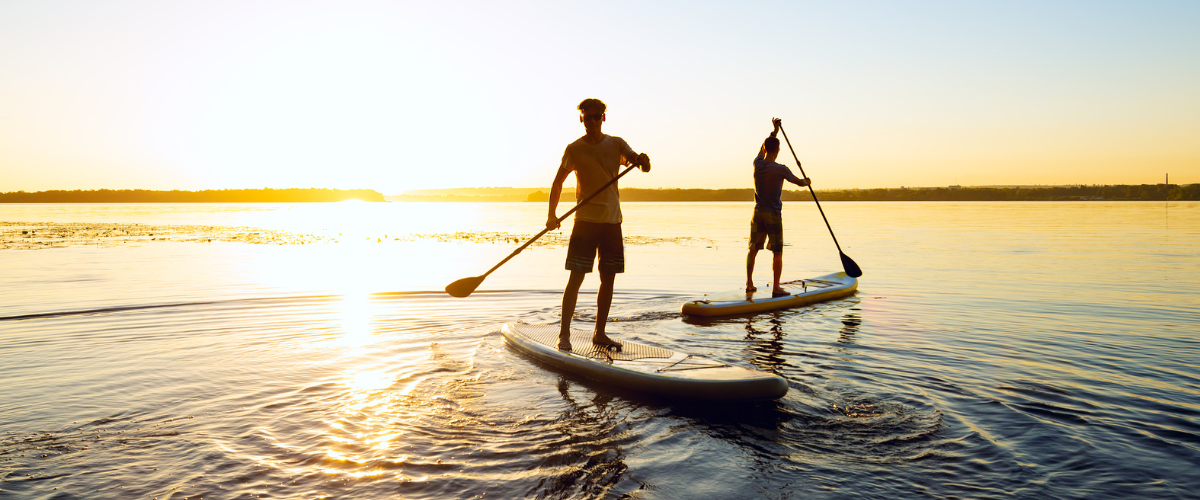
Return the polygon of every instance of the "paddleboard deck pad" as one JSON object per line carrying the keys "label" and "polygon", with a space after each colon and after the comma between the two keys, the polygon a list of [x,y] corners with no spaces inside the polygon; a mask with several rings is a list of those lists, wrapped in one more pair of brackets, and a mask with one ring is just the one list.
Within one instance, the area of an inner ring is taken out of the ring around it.
{"label": "paddleboard deck pad", "polygon": [[720,295],[713,298],[689,301],[682,306],[682,314],[697,316],[721,316],[754,313],[796,307],[849,296],[854,293],[858,285],[858,279],[848,276],[844,271],[814,278],[783,283],[782,287],[792,294],[780,297],[772,297],[771,286],[760,287],[758,291],[748,294],[743,290]]}
{"label": "paddleboard deck pad", "polygon": [[788,387],[784,379],[773,374],[730,365],[700,357],[618,339],[622,349],[616,351],[592,344],[590,330],[571,329],[571,352],[556,349],[560,326],[508,323],[501,330],[506,342],[519,351],[541,362],[604,384],[657,395],[677,398],[719,400],[745,400],[778,399],[787,393]]}

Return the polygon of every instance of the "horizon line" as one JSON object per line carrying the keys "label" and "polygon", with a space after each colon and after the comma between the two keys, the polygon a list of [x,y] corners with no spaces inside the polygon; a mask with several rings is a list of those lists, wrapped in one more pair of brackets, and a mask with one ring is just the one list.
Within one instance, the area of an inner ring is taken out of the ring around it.
{"label": "horizon line", "polygon": [[[386,194],[381,190],[368,188],[272,187],[244,188],[235,187],[223,188],[183,189],[178,188],[164,189],[140,188],[93,188],[57,189],[0,191],[0,194],[26,193],[28,194],[55,191],[69,192],[74,191],[154,191],[169,192],[173,191],[190,192],[243,190],[248,191],[287,190],[371,191],[390,196],[418,195],[444,191],[469,190],[528,190],[532,193],[539,190],[548,192],[551,188],[547,186],[522,187],[504,186],[467,186],[469,187],[436,188],[396,191]],[[1175,183],[1144,183],[1134,184],[1112,183],[1016,184],[995,184],[965,185],[955,184],[935,186],[897,186],[822,188],[814,188],[815,191],[835,191],[885,189],[912,189],[916,190],[950,188],[993,188],[998,189],[1076,187],[1098,187],[1128,185],[1138,186],[1143,185],[1168,185],[1187,186],[1197,184],[1196,182],[1177,182]],[[747,186],[714,188],[700,187],[627,187],[624,189],[655,190],[706,190],[753,189],[752,185]],[[562,191],[575,191],[574,187],[563,186]],[[785,184],[785,189],[790,187]]]}
{"label": "horizon line", "polygon": [[[957,188],[1043,188],[1070,187],[1097,187],[1127,185],[1170,185],[1187,186],[1197,184],[1197,182],[1178,182],[1174,183],[1139,183],[1135,184],[1123,183],[1074,183],[1052,184],[994,184],[964,185],[956,184],[932,186],[897,186],[818,188],[813,188],[817,191],[833,191],[879,189],[924,189]],[[468,186],[464,187],[440,188],[427,188],[395,192],[384,196],[394,196],[425,193],[440,191],[469,190],[491,190],[495,189],[518,190],[551,190],[548,186],[534,187],[490,186]],[[719,188],[703,187],[627,187],[623,189],[659,190],[675,189],[684,190],[713,190],[736,189],[753,189],[752,185],[738,187],[723,187]],[[562,191],[573,190],[576,188],[564,186]],[[785,184],[784,188],[800,189]]]}

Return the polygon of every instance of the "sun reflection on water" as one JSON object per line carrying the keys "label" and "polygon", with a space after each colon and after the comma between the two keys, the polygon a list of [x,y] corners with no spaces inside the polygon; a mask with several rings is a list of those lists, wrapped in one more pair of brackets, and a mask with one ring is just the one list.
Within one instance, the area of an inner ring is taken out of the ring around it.
{"label": "sun reflection on water", "polygon": [[367,345],[373,340],[374,334],[371,323],[372,317],[369,300],[370,296],[365,293],[357,293],[344,296],[339,307],[340,311],[343,334],[339,341],[341,345],[353,348],[359,348]]}
{"label": "sun reflection on water", "polygon": [[347,385],[356,391],[375,391],[389,387],[393,383],[391,378],[385,371],[364,371],[351,374]]}

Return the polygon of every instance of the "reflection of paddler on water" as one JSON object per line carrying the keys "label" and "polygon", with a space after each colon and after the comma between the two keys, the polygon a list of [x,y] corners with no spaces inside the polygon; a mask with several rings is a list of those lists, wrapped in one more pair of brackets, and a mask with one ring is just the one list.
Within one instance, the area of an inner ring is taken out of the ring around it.
{"label": "reflection of paddler on water", "polygon": [[557,228],[560,224],[556,212],[564,181],[571,172],[575,173],[577,181],[577,195],[600,192],[589,202],[578,208],[568,247],[566,270],[571,272],[563,295],[561,328],[558,343],[558,349],[571,350],[570,325],[575,310],[579,289],[586,274],[591,272],[598,252],[600,284],[597,294],[596,324],[591,342],[618,350],[621,346],[606,335],[605,328],[612,300],[615,274],[624,272],[624,251],[621,229],[622,217],[617,183],[611,182],[618,176],[621,165],[639,166],[643,172],[650,172],[650,161],[648,155],[635,153],[623,139],[602,133],[601,129],[606,117],[606,105],[598,99],[586,99],[577,106],[587,134],[567,146],[550,191],[547,228]]}
{"label": "reflection of paddler on water", "polygon": [[755,206],[751,224],[749,249],[746,261],[746,293],[751,294],[758,290],[753,281],[753,271],[757,254],[764,246],[773,253],[772,269],[774,279],[772,283],[772,298],[791,294],[781,287],[781,281],[783,248],[782,205],[781,197],[784,180],[802,187],[811,185],[811,180],[807,178],[797,178],[788,167],[775,161],[780,151],[780,141],[776,137],[781,127],[781,118],[772,118],[774,129],[763,143],[757,156],[754,161]]}
{"label": "reflection of paddler on water", "polygon": [[748,341],[747,348],[753,356],[752,364],[759,369],[771,370],[777,373],[786,368],[788,364],[787,358],[784,354],[784,345],[783,340],[785,336],[783,329],[784,321],[779,311],[771,312],[766,322],[770,324],[769,331],[770,337],[765,339],[758,337],[767,332],[757,329],[754,324],[757,317],[746,318],[745,329],[747,333],[744,340]]}

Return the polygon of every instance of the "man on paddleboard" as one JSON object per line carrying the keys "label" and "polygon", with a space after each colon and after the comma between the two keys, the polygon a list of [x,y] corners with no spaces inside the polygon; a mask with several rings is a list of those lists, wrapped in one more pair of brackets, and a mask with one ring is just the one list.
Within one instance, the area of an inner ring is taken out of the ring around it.
{"label": "man on paddleboard", "polygon": [[782,208],[781,197],[783,182],[788,181],[802,187],[809,186],[812,181],[808,178],[799,179],[784,165],[774,162],[780,150],[780,141],[776,138],[781,126],[781,119],[772,118],[774,129],[763,143],[757,156],[754,161],[755,207],[751,225],[749,247],[746,264],[746,293],[750,294],[757,291],[752,278],[757,253],[764,248],[764,240],[768,240],[766,246],[773,254],[772,270],[774,278],[772,296],[777,297],[789,295],[780,285],[783,245],[781,212]]}
{"label": "man on paddleboard", "polygon": [[[615,182],[576,212],[565,267],[571,273],[563,295],[561,328],[557,348],[570,351],[570,324],[574,314],[579,289],[586,274],[592,272],[594,259],[599,252],[599,273],[601,282],[597,297],[596,324],[592,339],[594,344],[619,350],[620,345],[605,334],[605,327],[611,304],[615,274],[624,272],[623,243],[621,229],[622,218],[617,184]],[[548,228],[559,228],[556,210],[564,181],[571,172],[575,172],[577,183],[576,195],[581,201],[617,176],[622,165],[639,166],[643,172],[650,172],[650,161],[648,155],[635,153],[623,139],[601,133],[602,125],[606,118],[606,105],[598,99],[585,99],[577,106],[587,134],[567,146],[562,161],[552,185],[549,200]]]}

